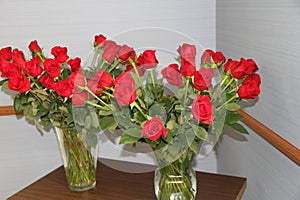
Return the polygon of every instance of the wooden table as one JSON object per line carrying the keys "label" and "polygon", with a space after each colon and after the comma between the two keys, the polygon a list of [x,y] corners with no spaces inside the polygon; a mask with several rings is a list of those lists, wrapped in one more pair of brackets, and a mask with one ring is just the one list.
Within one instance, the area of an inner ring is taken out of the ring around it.
{"label": "wooden table", "polygon": [[[103,161],[107,163],[108,160],[103,160],[98,164],[97,175],[97,186],[91,190],[84,192],[74,192],[68,189],[63,167],[60,167],[31,185],[10,197],[9,200],[83,200],[155,200],[153,182],[154,172],[140,173],[128,173],[111,168],[103,164]],[[244,178],[207,173],[197,172],[197,185],[198,189],[196,199],[199,200],[239,200],[244,192],[246,185],[246,178]],[[110,160],[109,166],[124,166],[124,170],[135,168],[138,170],[153,166],[129,163],[118,161],[114,161]]]}

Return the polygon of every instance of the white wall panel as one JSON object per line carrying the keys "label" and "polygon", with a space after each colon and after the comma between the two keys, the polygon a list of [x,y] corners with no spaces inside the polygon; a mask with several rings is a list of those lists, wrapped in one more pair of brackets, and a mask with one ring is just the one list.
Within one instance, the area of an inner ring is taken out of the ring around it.
{"label": "white wall panel", "polygon": [[[94,0],[67,0],[63,1],[57,0],[46,1],[34,0],[0,0],[0,47],[11,46],[26,50],[28,43],[36,38],[48,56],[51,47],[55,45],[68,46],[70,56],[86,58],[91,50],[94,35],[102,33],[109,37],[116,36],[123,32],[142,27],[159,27],[170,30],[174,30],[192,38],[206,48],[215,48],[215,0],[192,0],[188,1],[174,0],[147,0],[143,1],[133,0],[104,0],[100,1]],[[12,194],[56,167],[60,161],[53,132],[47,133],[41,138],[33,125],[29,125],[23,120],[18,120],[13,116],[8,117],[0,117],[0,133],[2,137],[0,148],[1,155],[0,174],[0,199]],[[110,150],[112,143],[108,142],[100,146],[101,157],[150,163],[154,162],[147,156],[129,157],[124,155],[121,151]],[[167,38],[161,38],[153,39],[153,35],[148,33],[147,36],[139,36],[133,40],[156,42],[156,46],[161,44],[166,45],[175,51],[180,44],[174,44],[174,35]],[[216,171],[216,157],[212,153],[209,158],[201,160],[198,165],[202,169]],[[0,105],[12,104],[12,99],[1,92],[0,97]],[[11,179],[6,179],[9,174]],[[17,174],[14,168],[18,168]]]}
{"label": "white wall panel", "polygon": [[[300,70],[299,66],[300,44],[300,2],[295,0],[243,0],[245,1],[231,0],[224,1],[218,0],[216,9],[217,15],[216,21],[217,27],[217,49],[225,52],[227,56],[237,59],[241,57],[253,58],[260,67],[259,73],[262,77],[261,94],[259,98],[254,107],[249,107],[245,109],[250,114],[299,148],[300,144],[299,128],[300,124],[300,109],[299,105],[300,99]],[[300,199],[299,186],[300,175],[298,166],[285,157],[278,151],[265,142],[253,132],[248,136],[246,142],[242,142],[227,136],[225,137],[218,155],[218,171],[222,173],[230,173],[248,177],[248,184],[244,199],[251,200],[277,200],[286,199],[293,200]]]}

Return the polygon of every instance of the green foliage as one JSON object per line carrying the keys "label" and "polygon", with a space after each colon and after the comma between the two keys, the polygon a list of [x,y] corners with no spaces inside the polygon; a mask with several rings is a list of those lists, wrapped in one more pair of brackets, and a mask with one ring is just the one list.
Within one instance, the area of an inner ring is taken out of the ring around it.
{"label": "green foliage", "polygon": [[234,124],[229,124],[230,127],[239,132],[243,134],[249,134],[249,131],[248,133],[247,129],[244,128],[241,124],[237,123],[232,123]]}

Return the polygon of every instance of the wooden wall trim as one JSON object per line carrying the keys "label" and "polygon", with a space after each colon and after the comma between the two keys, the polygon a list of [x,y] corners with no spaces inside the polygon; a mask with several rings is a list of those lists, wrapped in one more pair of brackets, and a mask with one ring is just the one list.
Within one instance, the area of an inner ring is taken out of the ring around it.
{"label": "wooden wall trim", "polygon": [[239,109],[238,114],[242,115],[245,118],[241,121],[245,124],[263,138],[281,152],[289,158],[299,166],[300,166],[300,149],[299,149],[295,146],[270,129],[250,115],[244,111]]}
{"label": "wooden wall trim", "polygon": [[16,114],[14,110],[13,106],[0,106],[0,116],[13,115],[15,115]]}
{"label": "wooden wall trim", "polygon": [[[240,110],[237,112],[245,118],[241,121],[244,123],[268,142],[293,161],[299,166],[300,166],[300,149],[299,149],[295,146],[283,138],[278,134],[273,131],[244,111],[240,109]],[[0,106],[0,116],[9,115],[14,115],[16,114],[14,110],[13,106]]]}

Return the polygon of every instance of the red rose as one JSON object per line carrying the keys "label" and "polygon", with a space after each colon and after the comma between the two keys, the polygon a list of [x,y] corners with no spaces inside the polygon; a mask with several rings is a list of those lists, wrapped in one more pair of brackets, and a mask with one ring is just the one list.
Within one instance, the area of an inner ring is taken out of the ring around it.
{"label": "red rose", "polygon": [[219,67],[224,63],[225,63],[226,59],[222,52],[218,52],[220,51],[216,52],[212,55],[212,58],[215,64]]}
{"label": "red rose", "polygon": [[37,57],[35,57],[33,58],[27,62],[24,69],[27,74],[31,76],[35,77],[39,76],[42,72],[43,71],[40,65],[40,61],[41,62],[39,58]]}
{"label": "red rose", "polygon": [[96,35],[94,38],[94,47],[101,45],[106,39],[106,37],[104,35],[100,34],[101,35]]}
{"label": "red rose", "polygon": [[50,76],[48,77],[54,78],[58,77],[60,74],[61,67],[59,63],[57,61],[50,58],[47,58],[44,62],[44,68],[47,73]]}
{"label": "red rose", "polygon": [[194,86],[197,90],[202,91],[206,90],[207,89],[212,87],[212,79],[214,76],[214,70],[211,68],[205,69],[207,68],[200,68],[200,70],[195,72],[194,79]]}
{"label": "red rose", "polygon": [[196,49],[195,45],[192,45],[184,43],[182,46],[180,46],[177,50],[180,55],[181,59],[183,59],[193,64],[194,65],[195,65]]}
{"label": "red rose", "polygon": [[73,59],[70,59],[68,62],[68,63],[71,67],[71,71],[74,72],[78,72],[81,68],[81,59],[77,57]]}
{"label": "red rose", "polygon": [[119,59],[125,61],[131,56],[131,54],[135,53],[133,49],[133,48],[130,47],[126,45],[122,45],[120,49],[119,48],[118,57]]}
{"label": "red rose", "polygon": [[98,86],[99,88],[104,90],[104,89],[112,87],[114,85],[114,81],[112,77],[109,73],[102,70],[99,70],[96,74],[95,76],[98,80]]}
{"label": "red rose", "polygon": [[37,40],[32,40],[34,41],[31,41],[28,47],[32,53],[33,54],[37,52],[40,52],[42,50],[40,46],[38,45]]}
{"label": "red rose", "polygon": [[158,63],[158,61],[155,54],[156,51],[154,50],[145,50],[138,58],[138,65],[142,65],[144,68],[149,69],[154,68]]}
{"label": "red rose", "polygon": [[95,94],[98,95],[100,95],[100,88],[98,86],[99,79],[95,77],[93,77],[89,79],[87,84],[89,89]]}
{"label": "red rose", "polygon": [[80,106],[84,105],[86,100],[87,100],[89,96],[87,92],[83,91],[85,92],[75,93],[73,94],[72,98],[72,102],[74,106]]}
{"label": "red rose", "polygon": [[26,63],[25,58],[23,52],[17,49],[14,49],[12,53],[12,55],[13,63],[17,63],[16,64],[21,66],[25,66]]}
{"label": "red rose", "polygon": [[90,78],[88,82],[88,86],[92,92],[96,94],[96,95],[100,95],[100,89],[104,90],[113,86],[114,85],[114,81],[112,77],[109,73],[102,70],[99,70],[94,77]]}
{"label": "red rose", "polygon": [[64,63],[69,57],[67,54],[67,50],[68,51],[66,47],[55,46],[55,48],[54,46],[51,50],[51,53],[54,57],[55,60],[60,63]]}
{"label": "red rose", "polygon": [[69,81],[64,79],[62,79],[62,80],[55,84],[53,89],[54,89],[56,93],[64,97],[68,97],[69,98],[72,94],[72,87]]}
{"label": "red rose", "polygon": [[261,80],[259,75],[257,74],[253,74],[245,78],[245,79],[242,84],[238,90],[238,94],[241,99],[255,99],[260,93],[260,86]]}
{"label": "red rose", "polygon": [[238,65],[231,70],[231,73],[233,77],[237,79],[241,79],[245,77],[247,75],[249,75],[257,71],[258,69],[258,68],[255,62],[251,59],[246,60],[243,58],[242,57]]}
{"label": "red rose", "polygon": [[181,88],[184,87],[183,81],[182,80],[182,76],[179,72],[178,67],[180,67],[176,64],[170,64],[170,65],[162,70],[161,73],[163,77],[164,78],[171,84],[177,86]]}
{"label": "red rose", "polygon": [[0,71],[2,71],[2,68],[5,66],[10,64],[10,62],[6,60],[2,57],[0,55]]}
{"label": "red rose", "polygon": [[8,88],[15,91],[20,92],[26,92],[30,90],[30,82],[28,78],[25,75],[19,74],[9,78],[8,84]]}
{"label": "red rose", "polygon": [[119,50],[120,46],[116,44],[116,42],[110,40],[106,40],[105,42],[104,40],[103,47],[103,52],[102,56],[108,63],[112,63],[114,60]]}
{"label": "red rose", "polygon": [[225,63],[224,68],[224,72],[226,73],[231,70],[235,68],[239,63],[238,61],[230,59],[227,59],[229,60]]}
{"label": "red rose", "polygon": [[204,51],[201,57],[201,64],[210,63],[211,63],[211,58],[214,54],[214,51],[213,51],[209,49],[208,49]]}
{"label": "red rose", "polygon": [[194,100],[192,106],[192,113],[196,120],[205,124],[211,124],[213,120],[213,108],[210,101],[210,98],[207,96],[198,95]]}
{"label": "red rose", "polygon": [[22,74],[21,71],[21,66],[14,63],[9,63],[3,66],[2,67],[1,71],[2,71],[1,77],[8,78],[13,77],[17,75],[21,75]]}
{"label": "red rose", "polygon": [[1,57],[6,60],[8,61],[12,59],[12,51],[11,47],[4,47],[6,48],[2,48],[0,51],[0,57]]}
{"label": "red rose", "polygon": [[243,65],[245,69],[245,73],[249,75],[253,74],[254,73],[258,70],[258,68],[255,62],[253,62],[255,61],[251,59],[247,59],[247,60],[243,58],[241,58],[240,63],[240,65]]}
{"label": "red rose", "polygon": [[115,81],[115,89],[113,94],[119,106],[123,106],[128,105],[135,101],[136,97],[136,92],[135,87],[134,80],[131,75],[130,72],[126,72],[120,75],[119,75]]}
{"label": "red rose", "polygon": [[196,70],[196,66],[194,64],[187,61],[183,59],[181,61],[180,73],[185,77],[190,77],[194,76],[194,74]]}
{"label": "red rose", "polygon": [[149,120],[145,123],[143,129],[142,127],[142,131],[141,135],[151,140],[158,140],[162,134],[165,139],[167,136],[167,130],[164,125],[162,121],[159,117],[154,116],[151,120]]}
{"label": "red rose", "polygon": [[84,74],[82,74],[78,72],[72,72],[68,78],[67,80],[68,80],[71,86],[71,88],[72,88],[77,91],[81,91],[82,90],[81,87],[84,87],[86,82],[86,75]]}
{"label": "red rose", "polygon": [[55,84],[54,80],[52,80],[54,79],[46,75],[44,75],[39,78],[39,82],[47,88],[49,89],[53,89]]}

